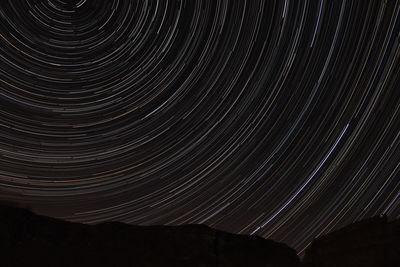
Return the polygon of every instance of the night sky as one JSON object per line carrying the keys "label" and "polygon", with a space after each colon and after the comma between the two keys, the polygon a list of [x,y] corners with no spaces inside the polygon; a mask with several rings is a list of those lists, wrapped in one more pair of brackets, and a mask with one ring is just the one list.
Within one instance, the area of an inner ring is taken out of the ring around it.
{"label": "night sky", "polygon": [[90,223],[112,220],[141,225],[202,223],[229,232],[258,235],[287,243],[301,253],[314,237],[361,219],[384,214],[392,218],[400,216],[400,1],[262,0],[75,0],[3,0],[0,8],[0,199],[21,203],[40,213],[68,220]]}

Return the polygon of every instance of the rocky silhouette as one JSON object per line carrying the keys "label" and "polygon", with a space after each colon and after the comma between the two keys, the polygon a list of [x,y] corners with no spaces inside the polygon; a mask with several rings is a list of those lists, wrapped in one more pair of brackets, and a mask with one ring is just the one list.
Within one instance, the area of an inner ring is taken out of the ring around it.
{"label": "rocky silhouette", "polygon": [[238,235],[216,230],[204,225],[160,226],[137,226],[114,222],[109,222],[93,225],[74,223],[35,214],[26,207],[0,203],[0,267],[19,266],[119,266],[177,266],[193,267],[200,266],[225,266],[230,267],[241,266],[252,267],[263,266],[278,267],[283,266],[292,267],[347,267],[367,267],[400,266],[400,220],[389,222],[386,217],[376,217],[355,223],[321,237],[316,238],[306,252],[302,265],[295,251],[284,244],[254,236]]}
{"label": "rocky silhouette", "polygon": [[75,266],[166,266],[183,266],[187,267],[204,266],[246,266],[250,267],[263,266],[277,267],[282,266],[300,266],[300,262],[295,251],[286,245],[254,236],[237,235],[215,230],[203,225],[167,226],[136,226],[114,222],[103,223],[96,225],[90,225],[68,222],[35,214],[29,210],[18,207],[0,205],[0,266],[6,267],[15,266]]}
{"label": "rocky silhouette", "polygon": [[373,218],[354,223],[339,230],[318,238],[314,240],[312,244],[306,252],[303,263],[304,267],[345,267],[349,266],[376,267],[393,267],[400,266],[400,220],[389,222],[386,217],[373,217]]}

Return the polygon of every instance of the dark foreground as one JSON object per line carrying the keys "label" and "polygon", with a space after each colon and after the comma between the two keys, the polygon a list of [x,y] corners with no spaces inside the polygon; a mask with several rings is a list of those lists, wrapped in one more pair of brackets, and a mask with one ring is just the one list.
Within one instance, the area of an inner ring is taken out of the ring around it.
{"label": "dark foreground", "polygon": [[[68,222],[34,214],[28,210],[4,205],[0,205],[0,266],[75,266],[183,266],[187,267],[206,266],[224,266],[228,267],[243,266],[249,267],[264,266],[294,266],[301,266],[295,251],[286,245],[254,236],[237,235],[215,230],[203,225],[167,226],[136,226],[113,222],[94,225],[88,225]],[[389,223],[383,218],[377,218],[369,221],[354,224],[341,230],[315,240],[306,254],[303,266],[400,266],[400,221]]]}

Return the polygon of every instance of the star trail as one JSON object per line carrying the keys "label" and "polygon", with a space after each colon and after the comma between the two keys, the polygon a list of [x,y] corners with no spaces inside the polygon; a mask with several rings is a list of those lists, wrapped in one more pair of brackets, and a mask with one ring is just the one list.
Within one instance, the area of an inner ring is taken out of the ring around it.
{"label": "star trail", "polygon": [[114,220],[141,225],[202,223],[229,232],[258,235],[287,243],[301,254],[314,237],[363,218],[385,214],[394,218],[400,215],[400,1],[256,0],[114,0],[106,1],[84,0],[4,0],[0,6],[0,199],[26,203],[41,213],[69,220],[90,223]]}

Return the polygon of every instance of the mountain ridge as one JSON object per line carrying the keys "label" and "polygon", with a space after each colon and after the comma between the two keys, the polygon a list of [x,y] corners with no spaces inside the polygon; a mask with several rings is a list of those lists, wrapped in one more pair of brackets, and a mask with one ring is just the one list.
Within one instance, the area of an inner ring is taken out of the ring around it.
{"label": "mountain ridge", "polygon": [[0,248],[4,253],[2,266],[111,266],[239,266],[300,266],[300,261],[295,251],[285,244],[255,236],[238,235],[216,230],[204,225],[162,226],[139,226],[126,224],[118,222],[106,222],[94,225],[90,225],[66,221],[36,214],[26,209],[0,205]]}
{"label": "mountain ridge", "polygon": [[252,267],[262,266],[271,267],[330,267],[359,266],[365,267],[400,266],[400,219],[389,221],[387,217],[375,217],[354,223],[314,239],[301,262],[295,250],[284,244],[253,235],[240,235],[217,230],[203,224],[191,224],[176,226],[155,225],[151,226],[141,226],[112,221],[103,222],[95,225],[72,222],[36,214],[28,208],[0,203],[0,247],[1,255],[0,264],[5,267],[28,266],[58,266],[62,267],[83,266],[167,266],[237,267],[241,266]]}

